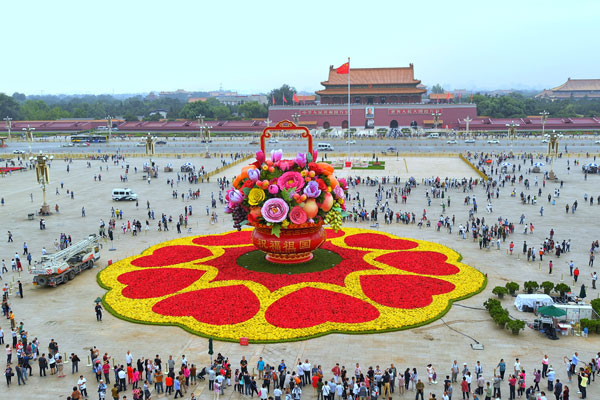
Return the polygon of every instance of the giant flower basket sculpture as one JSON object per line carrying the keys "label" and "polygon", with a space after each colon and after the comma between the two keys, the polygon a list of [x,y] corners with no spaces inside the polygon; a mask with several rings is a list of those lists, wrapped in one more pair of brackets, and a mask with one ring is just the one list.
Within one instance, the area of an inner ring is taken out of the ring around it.
{"label": "giant flower basket sculpture", "polygon": [[[226,212],[233,214],[234,226],[239,230],[245,224],[253,226],[252,243],[259,249],[266,253],[266,259],[272,263],[287,264],[305,263],[313,258],[313,251],[320,247],[326,239],[325,231],[322,225],[329,224],[336,231],[340,228],[342,218],[345,212],[345,197],[347,193],[347,182],[343,179],[336,179],[333,173],[334,169],[330,164],[317,162],[317,152],[313,150],[311,134],[307,128],[296,125],[289,121],[281,121],[273,127],[266,127],[261,136],[261,150],[257,152],[256,161],[250,165],[242,168],[241,173],[233,180],[233,186],[225,196],[228,203]],[[270,138],[273,131],[302,131],[302,137],[308,139],[308,152],[298,153],[294,159],[284,159],[282,150],[271,150],[270,158],[266,158],[265,139]]]}

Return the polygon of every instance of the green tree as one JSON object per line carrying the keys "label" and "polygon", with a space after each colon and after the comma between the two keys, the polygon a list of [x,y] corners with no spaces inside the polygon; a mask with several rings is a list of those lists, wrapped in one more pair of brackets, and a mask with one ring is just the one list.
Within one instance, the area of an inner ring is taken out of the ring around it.
{"label": "green tree", "polygon": [[212,118],[214,114],[211,107],[210,107],[208,102],[202,101],[198,101],[186,104],[182,109],[179,114],[180,118],[189,119],[195,119],[199,115],[203,115],[207,118]]}
{"label": "green tree", "polygon": [[[270,99],[274,98],[276,106],[277,105],[287,104],[291,105],[293,101],[293,95],[297,93],[296,89],[284,83],[280,88],[272,89],[268,96]],[[287,101],[287,103],[283,103],[283,95]]]}
{"label": "green tree", "polygon": [[249,102],[242,104],[238,107],[238,113],[243,115],[243,117],[248,118],[263,118],[267,116],[268,110],[266,106],[254,101],[255,102]]}
{"label": "green tree", "polygon": [[438,83],[439,84],[435,84],[431,89],[431,93],[435,94],[439,94],[444,93],[444,90],[442,86]]}
{"label": "green tree", "polygon": [[[0,93],[0,120],[7,116],[15,120],[22,119],[22,114],[19,103],[12,97],[8,96],[3,93]],[[1,122],[4,123],[4,121]]]}
{"label": "green tree", "polygon": [[214,117],[218,119],[219,120],[225,120],[231,117],[231,113],[230,109],[226,106],[225,105],[221,105],[214,108],[213,111]]}
{"label": "green tree", "polygon": [[160,120],[162,117],[160,113],[157,112],[150,115],[144,117],[143,120],[146,121],[160,121]]}
{"label": "green tree", "polygon": [[138,117],[134,114],[130,113],[123,115],[123,119],[128,122],[136,122],[138,121]]}

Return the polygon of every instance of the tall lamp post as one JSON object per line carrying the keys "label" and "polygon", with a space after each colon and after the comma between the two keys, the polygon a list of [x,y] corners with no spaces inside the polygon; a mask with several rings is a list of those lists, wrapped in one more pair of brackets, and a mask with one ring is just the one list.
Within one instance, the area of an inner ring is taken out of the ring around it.
{"label": "tall lamp post", "polygon": [[439,123],[439,118],[441,115],[441,113],[437,111],[436,111],[432,114],[434,126],[434,130],[437,130],[437,127]]}
{"label": "tall lamp post", "polygon": [[205,116],[200,114],[201,115],[196,116],[196,118],[198,121],[199,136],[203,135],[202,134],[203,127],[204,123],[204,120]]}
{"label": "tall lamp post", "polygon": [[465,135],[468,139],[469,135],[469,125],[471,121],[472,123],[472,117],[471,119],[468,115],[464,120],[466,124],[466,130]]}
{"label": "tall lamp post", "polygon": [[508,128],[508,135],[510,143],[511,149],[511,155],[513,152],[513,141],[516,136],[517,131],[517,127],[521,126],[519,124],[515,124],[512,120],[511,123],[506,125]]}
{"label": "tall lamp post", "polygon": [[541,112],[540,111],[542,126],[542,135],[546,134],[545,133],[545,124],[549,114],[550,113],[545,110]]}
{"label": "tall lamp post", "polygon": [[35,157],[30,157],[29,160],[31,161],[36,160],[36,177],[39,184],[41,185],[43,194],[43,204],[41,210],[41,215],[49,215],[50,211],[49,206],[46,202],[46,186],[49,182],[49,168],[48,161],[53,159],[53,155],[49,157],[43,154],[40,149],[40,153]]}
{"label": "tall lamp post", "polygon": [[212,126],[204,125],[203,129],[204,133],[204,139],[206,142],[206,153],[205,157],[207,158],[211,158],[210,155],[209,149],[210,137],[210,130],[208,130],[212,128]]}
{"label": "tall lamp post", "polygon": [[35,131],[35,128],[31,128],[30,125],[27,125],[27,127],[21,129],[24,131],[26,135],[26,141],[32,142],[33,140],[33,131]]}
{"label": "tall lamp post", "polygon": [[146,140],[146,147],[145,145],[147,155],[154,155],[155,153],[155,149],[154,140],[150,133],[148,133],[145,142]]}
{"label": "tall lamp post", "polygon": [[3,119],[6,123],[6,124],[8,131],[8,135],[7,140],[10,141],[11,141],[11,139],[12,117],[11,119],[8,115],[7,117]]}
{"label": "tall lamp post", "polygon": [[294,124],[298,125],[299,120],[300,116],[300,114],[296,113],[295,113],[291,115],[292,119],[294,123]]}
{"label": "tall lamp post", "polygon": [[104,119],[107,121],[108,132],[109,136],[108,135],[108,140],[109,142],[112,138],[112,123],[113,117],[109,115]]}
{"label": "tall lamp post", "polygon": [[559,135],[553,130],[549,137],[548,148],[548,154],[551,158],[551,170],[549,174],[549,179],[553,180],[557,178],[556,177],[553,171],[553,165],[554,157],[557,156],[558,152],[559,144]]}

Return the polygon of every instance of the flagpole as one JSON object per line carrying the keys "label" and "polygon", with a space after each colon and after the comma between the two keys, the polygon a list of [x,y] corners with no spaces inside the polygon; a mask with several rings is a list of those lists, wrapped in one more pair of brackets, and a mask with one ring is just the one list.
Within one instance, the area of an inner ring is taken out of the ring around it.
{"label": "flagpole", "polygon": [[348,128],[347,149],[347,159],[349,162],[350,146],[350,132],[351,120],[350,99],[350,57],[348,57],[348,120],[347,118],[348,122],[347,130]]}

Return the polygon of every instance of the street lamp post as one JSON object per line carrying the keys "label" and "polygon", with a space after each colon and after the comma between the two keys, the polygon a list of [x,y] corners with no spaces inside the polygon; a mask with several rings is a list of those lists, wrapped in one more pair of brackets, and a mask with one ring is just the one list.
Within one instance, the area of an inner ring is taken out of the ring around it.
{"label": "street lamp post", "polygon": [[542,135],[546,134],[545,133],[545,124],[549,114],[550,113],[545,110],[541,112],[540,111],[542,126]]}
{"label": "street lamp post", "polygon": [[551,170],[549,174],[549,179],[552,180],[556,179],[556,177],[553,171],[553,165],[554,157],[557,156],[558,152],[559,144],[559,135],[553,130],[549,137],[548,148],[548,154],[551,158]]}
{"label": "street lamp post", "polygon": [[471,119],[468,115],[464,120],[466,124],[466,128],[465,137],[469,138],[469,125],[471,121],[472,123],[472,117]]}
{"label": "street lamp post", "polygon": [[113,117],[109,115],[104,119],[107,121],[108,133],[109,133],[108,140],[109,142],[112,138],[112,123]]}
{"label": "street lamp post", "polygon": [[11,119],[8,115],[4,120],[6,123],[6,124],[8,131],[8,135],[7,140],[10,141],[11,141],[11,137],[12,117]]}
{"label": "street lamp post", "polygon": [[196,118],[198,121],[199,136],[203,135],[202,134],[202,131],[204,123],[204,120],[205,116],[200,114],[201,115],[196,116]]}
{"label": "street lamp post", "polygon": [[36,157],[30,157],[29,160],[31,161],[36,160],[36,177],[39,184],[41,185],[43,193],[43,204],[41,210],[41,215],[47,215],[50,213],[49,206],[46,202],[46,186],[49,182],[49,168],[48,161],[53,159],[53,156],[48,157],[42,153],[41,149],[40,152]]}
{"label": "street lamp post", "polygon": [[208,130],[212,128],[212,126],[204,125],[204,138],[206,142],[206,153],[205,157],[208,158],[210,158],[209,146],[210,140],[210,130]]}
{"label": "street lamp post", "polygon": [[32,142],[33,140],[33,131],[35,131],[35,128],[31,128],[28,124],[26,128],[22,128],[26,135],[26,140]]}
{"label": "street lamp post", "polygon": [[508,134],[510,142],[511,150],[511,155],[513,152],[513,139],[516,137],[517,129],[520,125],[519,124],[515,124],[514,121],[511,121],[511,123],[506,125],[508,128]]}
{"label": "street lamp post", "polygon": [[436,110],[432,115],[434,124],[434,130],[437,130],[437,127],[439,123],[439,118],[442,114]]}
{"label": "street lamp post", "polygon": [[154,139],[153,138],[150,133],[148,133],[146,139],[146,154],[149,155],[154,155],[155,153]]}

